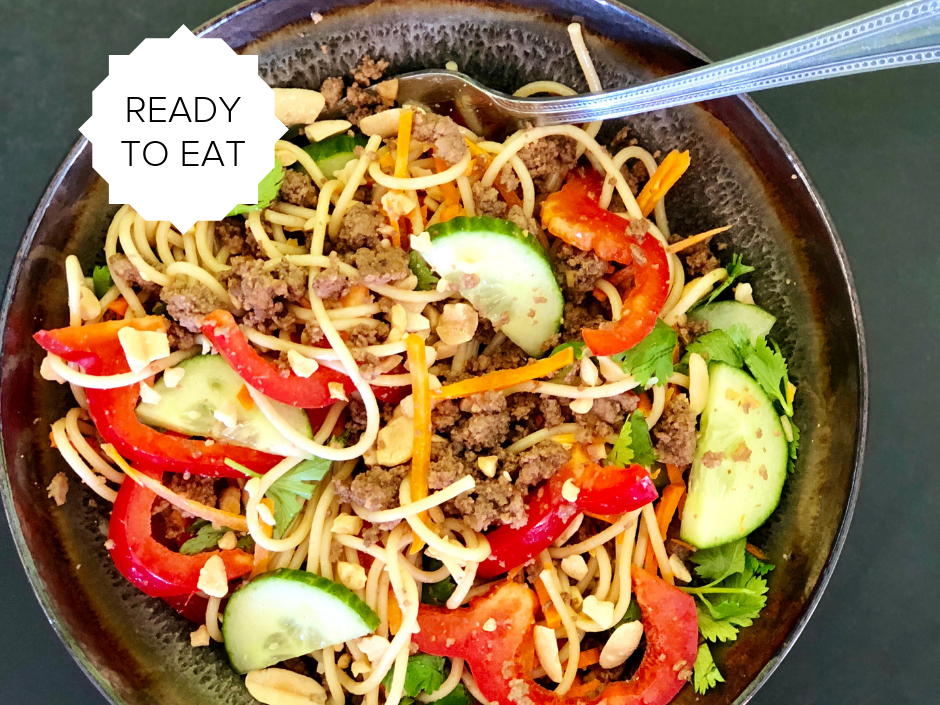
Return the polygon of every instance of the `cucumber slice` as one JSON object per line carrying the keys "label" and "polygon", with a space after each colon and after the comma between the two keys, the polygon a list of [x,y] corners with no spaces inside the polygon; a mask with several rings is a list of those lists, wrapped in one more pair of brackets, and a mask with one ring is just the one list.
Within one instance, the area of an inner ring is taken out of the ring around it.
{"label": "cucumber slice", "polygon": [[222,629],[225,647],[234,670],[240,674],[270,666],[285,660],[307,654],[324,647],[345,642],[373,632],[380,624],[379,616],[354,593],[344,586],[306,571],[283,568],[259,576],[233,594],[225,609]]}
{"label": "cucumber slice", "polygon": [[[366,135],[358,134],[352,137],[344,133],[332,136],[319,142],[311,143],[303,148],[317,164],[326,178],[333,178],[335,172],[340,170],[351,160],[359,158],[354,154],[357,146],[365,147],[368,141]],[[298,164],[294,166],[305,173],[307,172]]]}
{"label": "cucumber slice", "polygon": [[[179,367],[186,372],[175,388],[168,387],[162,378],[154,384],[154,389],[161,397],[157,403],[140,403],[136,410],[138,417],[144,424],[193,436],[201,436],[225,441],[278,455],[302,456],[307,455],[279,433],[255,405],[247,410],[236,398],[245,383],[220,355],[199,355],[181,362]],[[306,411],[271,400],[271,402],[295,430],[309,438],[314,438]],[[218,411],[236,415],[233,427],[227,427],[213,415]]]}
{"label": "cucumber slice", "polygon": [[688,319],[694,321],[703,321],[707,322],[709,330],[727,330],[735,324],[744,324],[750,331],[752,344],[769,333],[776,320],[775,316],[760,307],[735,301],[721,301],[699,307],[688,313]]}
{"label": "cucumber slice", "polygon": [[564,303],[561,291],[554,277],[547,254],[536,238],[509,221],[485,216],[473,217],[460,217],[429,227],[432,247],[422,254],[430,266],[453,286],[511,340],[533,357],[540,357],[546,352],[542,346],[560,327]]}
{"label": "cucumber slice", "polygon": [[745,536],[762,524],[778,505],[787,471],[788,445],[774,405],[751,376],[741,370],[722,363],[709,365],[709,388],[706,405],[701,418],[701,428],[689,480],[689,489],[680,530],[681,539],[699,548],[707,548],[727,543]]}

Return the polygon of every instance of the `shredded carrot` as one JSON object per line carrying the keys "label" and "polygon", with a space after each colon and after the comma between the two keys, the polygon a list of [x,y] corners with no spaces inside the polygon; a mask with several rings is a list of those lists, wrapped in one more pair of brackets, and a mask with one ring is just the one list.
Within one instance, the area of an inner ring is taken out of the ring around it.
{"label": "shredded carrot", "polygon": [[666,463],[666,467],[668,476],[671,484],[685,487],[685,483],[683,479],[683,474],[680,468],[675,465]]}
{"label": "shredded carrot", "polygon": [[[452,203],[460,203],[461,199],[459,190],[452,180],[440,185],[440,189],[444,195],[444,201]],[[434,160],[435,168],[438,173],[442,173],[449,168],[448,164],[435,156]]]}
{"label": "shredded carrot", "polygon": [[[578,668],[582,670],[598,663],[600,657],[601,649],[599,646],[591,649],[580,651],[578,662]],[[563,665],[566,669],[567,665],[567,661]]]}
{"label": "shredded carrot", "polygon": [[648,393],[644,391],[638,395],[639,399],[637,409],[647,417],[651,409],[651,402],[650,397]]}
{"label": "shredded carrot", "polygon": [[114,460],[131,480],[148,489],[171,504],[187,513],[215,524],[228,527],[236,531],[248,531],[248,527],[246,517],[223,511],[189,499],[174,492],[157,480],[146,475],[132,468],[119,453],[110,444],[106,444],[101,447],[109,457]]}
{"label": "shredded carrot", "polygon": [[398,134],[394,175],[397,178],[406,178],[409,176],[408,169],[408,159],[412,127],[413,115],[413,111],[409,109],[403,109],[400,114],[399,119]]}
{"label": "shredded carrot", "polygon": [[547,358],[525,366],[513,369],[496,371],[431,390],[432,397],[436,399],[447,399],[460,398],[487,391],[497,391],[546,376],[574,362],[573,350],[569,347]]}
{"label": "shredded carrot", "polygon": [[445,201],[441,206],[441,214],[437,222],[445,222],[462,214],[463,209],[460,203]]}
{"label": "shredded carrot", "polygon": [[694,546],[680,539],[671,539],[673,543],[684,548],[693,553],[697,550]]}
{"label": "shredded carrot", "polygon": [[251,396],[247,386],[243,384],[236,396],[237,400],[244,409],[249,411],[254,408],[255,404]]}
{"label": "shredded carrot", "polygon": [[127,301],[122,295],[108,305],[107,309],[119,316],[124,316],[129,306]]}
{"label": "shredded carrot", "polygon": [[[254,550],[254,554],[253,567],[249,578],[254,578],[268,570],[270,556],[270,552],[266,549],[256,544]],[[262,522],[261,527],[263,534],[270,538],[273,534],[273,527]],[[259,502],[266,505],[273,513],[274,505],[272,500],[268,498],[264,498]]]}
{"label": "shredded carrot", "polygon": [[[671,484],[666,486],[656,510],[657,524],[664,540],[669,526],[675,514],[680,498],[685,494],[685,485],[680,485]],[[647,547],[645,563],[645,569],[653,574],[657,568],[657,563],[651,542]]]}
{"label": "shredded carrot", "polygon": [[659,167],[647,183],[637,198],[637,202],[644,217],[649,215],[653,210],[657,202],[661,200],[669,190],[687,170],[691,161],[689,151],[679,152],[673,149],[663,160]]}
{"label": "shredded carrot", "polygon": [[607,278],[608,282],[615,287],[619,287],[627,281],[633,276],[633,268],[629,267],[626,267],[610,274]]}
{"label": "shredded carrot", "polygon": [[753,545],[754,544],[746,543],[746,550],[760,560],[766,560],[767,556],[765,552]]}
{"label": "shredded carrot", "polygon": [[584,514],[589,517],[611,524],[612,524],[619,520],[622,515],[607,515],[585,512]]}
{"label": "shredded carrot", "polygon": [[57,448],[53,433],[50,430],[49,434],[49,438],[50,444],[52,448]]}
{"label": "shredded carrot", "polygon": [[675,393],[675,389],[674,385],[668,385],[665,394],[665,404],[669,404]]}
{"label": "shredded carrot", "polygon": [[541,579],[542,578],[538,578],[535,583],[536,592],[541,606],[541,609],[546,621],[546,626],[553,629],[560,627],[562,624],[559,613],[553,604],[549,594]]}
{"label": "shredded carrot", "polygon": [[706,240],[718,234],[725,232],[732,227],[729,225],[704,232],[696,235],[690,236],[679,241],[671,244],[666,247],[667,253],[676,253],[686,249]]}
{"label": "shredded carrot", "polygon": [[465,141],[470,151],[473,156],[483,156],[489,158],[489,153],[480,147],[474,142],[468,138],[465,137]]}
{"label": "shredded carrot", "polygon": [[387,618],[389,627],[389,631],[393,634],[397,633],[401,626],[402,620],[402,614],[396,596],[390,588],[388,595],[387,608]]}
{"label": "shredded carrot", "polygon": [[395,156],[391,152],[387,152],[380,158],[379,163],[383,170],[384,171],[393,170],[395,166]]}
{"label": "shredded carrot", "polygon": [[349,291],[339,299],[343,307],[354,307],[368,303],[369,293],[369,289],[363,285],[356,285],[351,287]]}
{"label": "shredded carrot", "polygon": [[507,187],[505,185],[500,177],[495,180],[493,185],[510,208],[514,206],[522,207],[522,201],[516,193],[515,191],[511,190]]}
{"label": "shredded carrot", "polygon": [[[423,499],[428,496],[428,474],[430,466],[431,437],[432,433],[429,376],[427,371],[426,352],[424,340],[416,334],[411,334],[406,338],[407,354],[412,382],[414,415],[414,438],[410,482],[411,498],[413,502]],[[410,551],[413,555],[423,548],[425,542],[415,533]],[[420,520],[425,521],[428,513],[424,512],[419,515]]]}
{"label": "shredded carrot", "polygon": [[607,300],[607,296],[602,290],[598,288],[594,288],[592,294],[597,300],[602,302]]}

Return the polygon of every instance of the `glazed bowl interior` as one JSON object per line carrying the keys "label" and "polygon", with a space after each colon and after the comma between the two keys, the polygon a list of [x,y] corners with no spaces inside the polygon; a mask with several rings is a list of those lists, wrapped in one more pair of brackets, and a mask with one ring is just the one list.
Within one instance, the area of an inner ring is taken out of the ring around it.
{"label": "glazed bowl interior", "polygon": [[[690,234],[728,224],[733,226],[718,252],[725,261],[736,251],[757,268],[752,278],[756,300],[779,317],[772,335],[782,346],[798,389],[795,420],[802,432],[801,455],[778,510],[756,538],[774,564],[767,608],[735,643],[715,649],[727,683],[699,698],[686,686],[675,702],[712,705],[746,701],[785,653],[811,613],[841,547],[857,488],[865,421],[864,350],[856,302],[843,252],[824,210],[795,157],[764,116],[747,99],[733,98],[631,118],[632,135],[650,150],[690,149],[693,167],[668,196],[667,210],[673,233]],[[75,252],[87,270],[94,261],[115,206],[108,206],[107,185],[92,171],[90,146],[82,141],[74,148],[39,206],[14,267],[4,310],[2,389],[2,438],[6,471],[0,489],[23,562],[48,616],[74,655],[111,701],[128,704],[253,703],[219,648],[191,649],[187,623],[161,602],[144,597],[115,571],[104,547],[109,509],[74,479],[66,506],[56,509],[44,490],[57,471],[70,471],[48,442],[48,428],[71,404],[68,388],[43,381],[38,372],[42,354],[30,338],[36,330],[67,325],[64,257]],[[364,53],[391,61],[391,74],[457,62],[461,70],[505,92],[535,79],[553,79],[585,91],[586,87],[564,29],[573,16],[584,22],[589,48],[605,86],[626,85],[700,65],[704,59],[674,35],[623,6],[585,0],[524,0],[496,5],[441,0],[401,3],[320,2],[308,0],[270,0],[240,6],[202,30],[258,57],[262,75],[272,85],[316,88],[325,77],[346,74]],[[608,123],[600,135],[608,141],[623,123]],[[317,25],[310,18],[315,10],[325,15]]]}

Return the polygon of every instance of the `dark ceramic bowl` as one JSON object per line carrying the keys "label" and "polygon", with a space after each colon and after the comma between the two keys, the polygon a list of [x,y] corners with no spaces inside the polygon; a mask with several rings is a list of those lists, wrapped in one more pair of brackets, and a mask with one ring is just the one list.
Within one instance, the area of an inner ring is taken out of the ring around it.
{"label": "dark ceramic bowl", "polygon": [[[728,254],[739,251],[758,269],[752,279],[758,301],[779,317],[774,333],[791,363],[791,374],[799,387],[795,420],[802,431],[801,456],[777,512],[760,532],[760,541],[777,567],[771,575],[768,605],[759,619],[730,646],[715,649],[727,682],[700,699],[687,686],[675,702],[713,704],[748,701],[790,648],[815,607],[841,549],[857,494],[866,423],[866,372],[861,322],[845,254],[822,204],[788,145],[755,105],[746,98],[728,98],[704,104],[648,114],[631,120],[635,134],[648,149],[691,149],[694,166],[669,196],[670,221],[675,232],[690,234],[731,223]],[[16,260],[3,309],[2,438],[6,471],[0,483],[8,518],[28,576],[53,626],[86,672],[115,704],[253,703],[219,649],[190,649],[189,626],[168,607],[137,592],[115,571],[104,547],[109,512],[74,479],[67,505],[56,509],[43,488],[66,465],[48,443],[48,428],[70,405],[68,389],[42,381],[38,372],[42,354],[30,338],[36,330],[66,325],[64,255],[76,252],[87,268],[103,241],[107,222],[116,209],[107,203],[107,185],[92,171],[90,146],[82,139],[71,152],[39,204]],[[353,0],[260,0],[242,6],[203,27],[202,33],[259,56],[262,75],[274,86],[317,87],[325,77],[346,73],[364,53],[390,60],[394,73],[458,62],[461,70],[496,88],[509,91],[530,80],[548,78],[586,89],[564,27],[576,15],[587,28],[587,42],[604,84],[613,88],[702,65],[702,55],[662,27],[624,7],[601,0],[516,0],[512,5],[446,0],[368,4]],[[619,126],[608,123],[601,138],[609,138]],[[310,20],[314,10],[326,16],[318,25]]]}

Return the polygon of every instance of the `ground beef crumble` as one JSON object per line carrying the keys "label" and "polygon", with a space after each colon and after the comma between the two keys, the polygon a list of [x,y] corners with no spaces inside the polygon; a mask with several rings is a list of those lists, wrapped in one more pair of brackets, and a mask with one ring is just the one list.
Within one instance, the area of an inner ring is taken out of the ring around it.
{"label": "ground beef crumble", "polygon": [[687,277],[691,277],[702,276],[716,269],[720,266],[720,262],[714,254],[711,248],[711,241],[709,240],[689,247],[679,254],[684,263]]}
{"label": "ground beef crumble", "polygon": [[399,488],[403,479],[410,471],[410,465],[402,465],[389,468],[373,466],[348,481],[334,480],[334,490],[341,501],[359,505],[373,511],[377,511],[394,507],[398,505],[398,498]]}
{"label": "ground beef crumble", "polygon": [[578,249],[564,242],[557,248],[554,266],[556,278],[563,291],[565,300],[577,305],[582,302],[587,294],[594,290],[596,281],[606,274],[609,264],[592,252]]}
{"label": "ground beef crumble", "polygon": [[660,462],[672,464],[681,467],[691,464],[696,444],[696,416],[689,406],[688,397],[683,393],[676,393],[667,403],[660,418],[651,431],[654,448]]}
{"label": "ground beef crumble", "polygon": [[380,247],[374,249],[360,248],[352,257],[354,265],[358,270],[364,281],[370,284],[385,284],[402,280],[411,275],[411,271],[409,267],[409,255],[402,249],[398,247]]}
{"label": "ground beef crumble", "polygon": [[253,237],[248,232],[243,217],[228,217],[216,223],[215,228],[215,235],[222,247],[227,247],[231,255],[240,255],[248,253],[256,253],[257,245]]}
{"label": "ground beef crumble", "polygon": [[314,277],[311,288],[314,294],[325,300],[335,300],[349,291],[350,287],[350,282],[347,276],[340,271],[338,267],[338,259],[334,253],[331,253],[330,258],[331,264],[317,273]]}
{"label": "ground beef crumble", "polygon": [[292,169],[286,169],[280,188],[280,199],[291,204],[308,208],[314,208],[317,204],[317,191],[308,175]]}
{"label": "ground beef crumble", "polygon": [[336,251],[340,254],[346,254],[353,253],[362,248],[373,250],[380,246],[386,228],[390,228],[380,207],[355,201],[350,205],[345,214],[334,244]]}
{"label": "ground beef crumble", "polygon": [[538,140],[521,149],[518,155],[528,170],[537,188],[543,191],[552,192],[558,189],[565,177],[577,162],[576,141],[569,137],[552,135]]}
{"label": "ground beef crumble", "polygon": [[368,55],[364,55],[357,66],[350,72],[355,82],[362,86],[368,86],[373,82],[381,79],[389,65],[389,61],[381,60],[375,61]]}
{"label": "ground beef crumble", "polygon": [[178,323],[184,329],[192,333],[199,333],[202,321],[205,316],[218,309],[227,307],[227,303],[220,300],[216,294],[203,284],[198,282],[189,283],[182,279],[175,279],[160,291],[160,299],[166,304],[167,314]]}
{"label": "ground beef crumble", "polygon": [[412,138],[417,141],[432,144],[434,156],[451,165],[455,164],[465,157],[469,150],[465,140],[461,134],[457,125],[451,118],[430,113],[419,112],[415,114]]}
{"label": "ground beef crumble", "polygon": [[481,182],[477,181],[472,184],[471,190],[474,198],[475,208],[478,214],[501,218],[505,217],[508,210],[508,206],[504,201],[500,200],[499,193],[494,187],[484,187]]}
{"label": "ground beef crumble", "polygon": [[[121,253],[115,253],[108,258],[108,265],[110,272],[128,283],[139,286],[143,290],[153,291],[159,289],[159,285],[143,278],[138,269],[128,257]],[[162,271],[162,265],[158,265],[156,268]]]}
{"label": "ground beef crumble", "polygon": [[325,102],[325,109],[328,111],[333,109],[342,99],[345,88],[342,78],[336,77],[331,77],[324,80],[320,87],[319,91],[324,98]]}
{"label": "ground beef crumble", "polygon": [[265,261],[241,255],[230,260],[231,269],[222,274],[222,280],[234,300],[245,312],[242,322],[246,325],[268,332],[275,329],[290,327],[297,321],[288,308],[288,304],[300,302],[306,294],[307,277],[306,270],[281,260],[271,269],[265,270]]}

